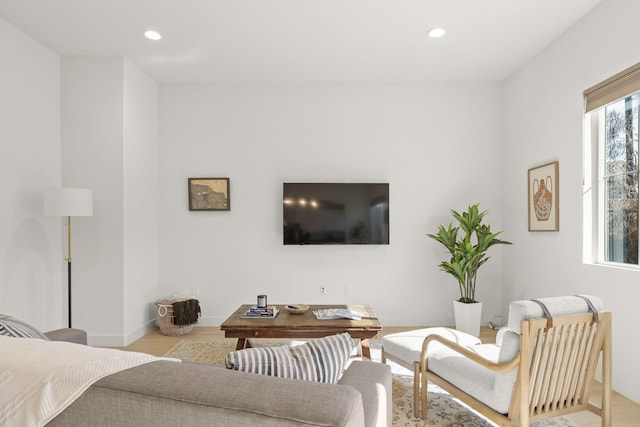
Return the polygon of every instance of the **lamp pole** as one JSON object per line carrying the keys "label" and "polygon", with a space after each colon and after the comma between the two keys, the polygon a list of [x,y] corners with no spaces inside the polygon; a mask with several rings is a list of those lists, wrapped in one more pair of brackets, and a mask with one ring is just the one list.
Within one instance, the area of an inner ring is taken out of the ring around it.
{"label": "lamp pole", "polygon": [[71,246],[71,216],[67,216],[67,257],[64,259],[67,263],[68,289],[68,327],[71,328],[72,326],[72,269]]}
{"label": "lamp pole", "polygon": [[91,190],[76,188],[51,188],[45,190],[44,197],[44,210],[46,216],[67,217],[67,256],[65,260],[67,264],[68,290],[68,327],[72,328],[72,268],[71,245],[72,236],[71,231],[71,216],[93,216],[93,199]]}

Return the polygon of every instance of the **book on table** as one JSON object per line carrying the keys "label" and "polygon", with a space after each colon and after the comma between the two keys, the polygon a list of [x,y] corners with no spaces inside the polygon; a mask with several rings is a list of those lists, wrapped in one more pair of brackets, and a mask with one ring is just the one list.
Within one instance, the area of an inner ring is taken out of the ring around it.
{"label": "book on table", "polygon": [[342,308],[327,308],[325,309],[319,309],[313,311],[314,316],[319,320],[346,319],[355,320],[361,320],[364,313],[358,310]]}
{"label": "book on table", "polygon": [[244,314],[239,317],[244,318],[274,318],[279,314],[279,309],[275,306],[271,306],[263,307],[251,306]]}
{"label": "book on table", "polygon": [[278,310],[277,306],[273,305],[263,306],[265,307],[256,306],[252,306],[249,308],[249,312],[262,313],[272,313]]}

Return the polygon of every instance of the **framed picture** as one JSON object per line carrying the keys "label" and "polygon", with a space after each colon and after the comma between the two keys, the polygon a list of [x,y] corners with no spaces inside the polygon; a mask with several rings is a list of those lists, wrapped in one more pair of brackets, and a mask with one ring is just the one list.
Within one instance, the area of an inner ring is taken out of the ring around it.
{"label": "framed picture", "polygon": [[556,161],[528,169],[528,231],[559,231],[559,163]]}
{"label": "framed picture", "polygon": [[229,178],[188,178],[188,187],[189,211],[230,211],[230,195]]}

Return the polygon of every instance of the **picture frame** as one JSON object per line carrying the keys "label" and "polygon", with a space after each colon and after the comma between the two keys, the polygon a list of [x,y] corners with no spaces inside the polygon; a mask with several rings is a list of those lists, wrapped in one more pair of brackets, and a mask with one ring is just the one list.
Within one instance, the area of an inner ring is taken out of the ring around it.
{"label": "picture frame", "polygon": [[559,162],[555,161],[528,169],[528,231],[532,232],[543,231],[548,231],[555,232],[559,231]]}
{"label": "picture frame", "polygon": [[230,211],[230,178],[188,178],[188,201],[189,211]]}

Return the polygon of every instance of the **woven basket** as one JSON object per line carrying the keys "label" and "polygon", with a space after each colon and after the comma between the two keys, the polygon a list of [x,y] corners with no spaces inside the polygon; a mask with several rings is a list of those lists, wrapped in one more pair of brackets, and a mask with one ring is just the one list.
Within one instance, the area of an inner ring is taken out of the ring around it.
{"label": "woven basket", "polygon": [[172,304],[168,304],[163,301],[160,302],[156,302],[157,308],[157,324],[160,330],[161,334],[168,336],[180,336],[188,334],[192,331],[194,324],[186,325],[174,325],[174,319],[173,308]]}

